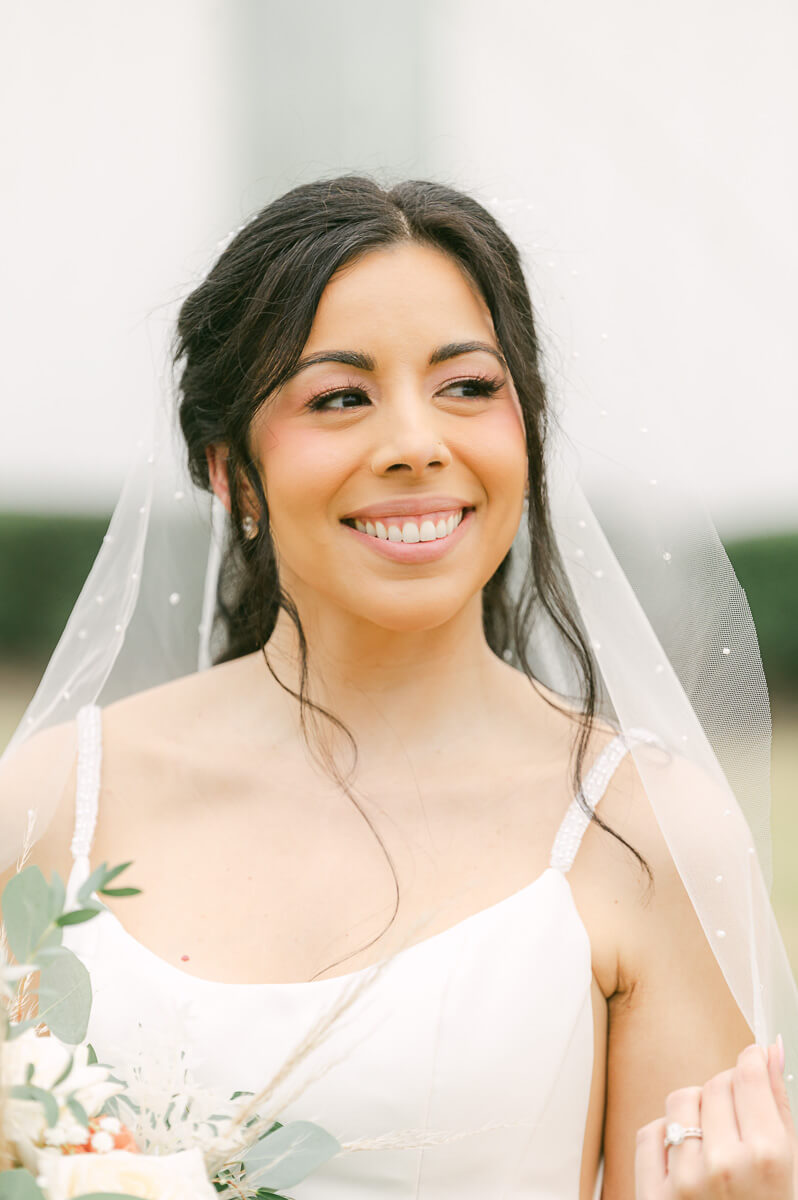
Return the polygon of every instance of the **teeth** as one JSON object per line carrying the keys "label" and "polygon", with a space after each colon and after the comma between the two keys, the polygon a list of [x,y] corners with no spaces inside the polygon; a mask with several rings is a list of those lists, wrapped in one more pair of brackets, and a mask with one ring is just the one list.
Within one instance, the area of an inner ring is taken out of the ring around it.
{"label": "teeth", "polygon": [[428,542],[449,536],[462,520],[463,514],[462,509],[459,513],[450,515],[447,519],[441,518],[434,522],[431,518],[424,518],[420,524],[413,520],[405,520],[402,525],[391,524],[387,526],[380,521],[365,521],[356,518],[353,523],[358,531],[385,540],[408,543]]}

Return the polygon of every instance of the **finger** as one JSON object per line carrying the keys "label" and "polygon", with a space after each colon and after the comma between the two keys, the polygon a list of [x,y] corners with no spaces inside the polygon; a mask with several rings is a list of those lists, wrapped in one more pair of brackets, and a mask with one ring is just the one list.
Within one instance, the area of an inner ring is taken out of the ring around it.
{"label": "finger", "polygon": [[664,1144],[666,1122],[665,1118],[659,1118],[637,1130],[635,1161],[635,1200],[659,1200],[666,1195],[666,1162]]}
{"label": "finger", "polygon": [[778,1047],[774,1044],[769,1048],[768,1071],[769,1078],[775,1102],[786,1131],[792,1139],[797,1136],[786,1085],[781,1068]]}
{"label": "finger", "polygon": [[732,1083],[735,1069],[731,1068],[711,1078],[702,1088],[700,1110],[700,1124],[703,1131],[703,1157],[705,1168],[711,1176],[721,1165],[730,1162],[730,1153],[739,1152],[741,1145],[741,1137],[735,1107]]}
{"label": "finger", "polygon": [[752,1146],[778,1143],[784,1136],[784,1124],[775,1099],[766,1059],[766,1050],[756,1043],[745,1048],[738,1057],[736,1066],[733,1070],[732,1087],[736,1115],[742,1141]]}
{"label": "finger", "polygon": [[[697,1190],[703,1175],[703,1157],[701,1139],[690,1137],[680,1144],[670,1146],[666,1152],[667,1179],[676,1193],[691,1194]],[[702,1089],[697,1086],[680,1088],[666,1097],[666,1125],[676,1121],[686,1128],[700,1126],[700,1104]]]}

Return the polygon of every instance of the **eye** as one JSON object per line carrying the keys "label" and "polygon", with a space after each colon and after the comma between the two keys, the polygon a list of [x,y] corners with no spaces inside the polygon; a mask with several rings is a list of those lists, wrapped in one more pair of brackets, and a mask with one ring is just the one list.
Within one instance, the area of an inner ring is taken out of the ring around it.
{"label": "eye", "polygon": [[[312,411],[344,411],[360,405],[343,403],[343,401],[353,397],[363,399],[370,403],[364,391],[359,388],[348,387],[336,389],[315,396],[306,404],[306,408]],[[342,404],[331,404],[332,400],[341,400]]]}
{"label": "eye", "polygon": [[490,397],[500,390],[506,381],[496,379],[490,376],[476,376],[454,381],[444,386],[446,391],[452,388],[464,388],[472,393],[458,398],[471,399],[482,397]]}

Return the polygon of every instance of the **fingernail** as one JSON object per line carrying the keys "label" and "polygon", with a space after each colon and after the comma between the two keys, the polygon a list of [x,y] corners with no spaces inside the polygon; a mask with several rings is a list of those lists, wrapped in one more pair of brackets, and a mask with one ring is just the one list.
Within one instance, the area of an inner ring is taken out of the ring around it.
{"label": "fingernail", "polygon": [[778,1049],[780,1071],[783,1075],[785,1066],[785,1051],[782,1036],[779,1032],[777,1036],[776,1042]]}

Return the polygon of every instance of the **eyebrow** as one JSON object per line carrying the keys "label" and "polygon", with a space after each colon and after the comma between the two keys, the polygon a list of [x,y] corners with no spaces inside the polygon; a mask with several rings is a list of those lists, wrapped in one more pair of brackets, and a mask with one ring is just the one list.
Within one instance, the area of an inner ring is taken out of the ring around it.
{"label": "eyebrow", "polygon": [[[376,370],[376,363],[373,357],[364,352],[331,350],[318,352],[300,360],[284,379],[285,383],[307,367],[325,362],[341,363],[363,370],[372,372]],[[430,356],[428,365],[433,366],[458,356],[477,351],[483,351],[493,355],[507,371],[507,364],[503,356],[495,347],[481,341],[468,341],[466,342],[453,342],[437,347]]]}

